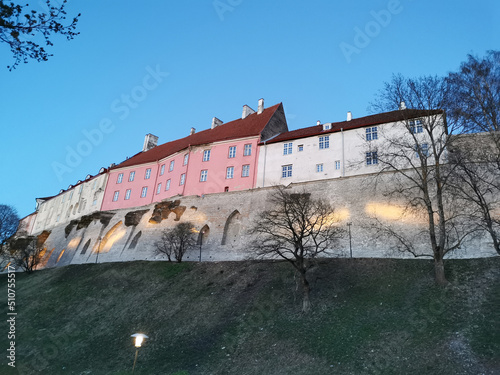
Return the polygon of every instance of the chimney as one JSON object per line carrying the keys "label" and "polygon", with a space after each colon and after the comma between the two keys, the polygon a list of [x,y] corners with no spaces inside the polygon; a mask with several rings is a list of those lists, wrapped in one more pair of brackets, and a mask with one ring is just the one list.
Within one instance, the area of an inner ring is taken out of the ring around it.
{"label": "chimney", "polygon": [[258,109],[257,113],[260,114],[263,112],[264,108],[264,100],[262,97],[260,100],[259,98],[258,105]]}
{"label": "chimney", "polygon": [[145,137],[143,148],[143,152],[147,151],[157,146],[158,138],[158,137],[154,135],[149,133]]}
{"label": "chimney", "polygon": [[255,113],[255,112],[252,108],[247,105],[244,105],[243,108],[242,115],[242,119],[244,119],[249,115]]}
{"label": "chimney", "polygon": [[211,129],[213,129],[218,126],[223,124],[223,121],[215,117],[213,117],[212,122]]}
{"label": "chimney", "polygon": [[317,122],[317,125],[321,125],[321,121],[319,119]]}
{"label": "chimney", "polygon": [[348,111],[347,114],[347,121],[351,121],[352,119],[352,115],[351,111]]}
{"label": "chimney", "polygon": [[196,130],[194,127],[191,127],[190,131],[190,135],[191,135],[195,134]]}
{"label": "chimney", "polygon": [[399,106],[399,110],[404,110],[406,109],[406,105],[404,101],[401,101]]}

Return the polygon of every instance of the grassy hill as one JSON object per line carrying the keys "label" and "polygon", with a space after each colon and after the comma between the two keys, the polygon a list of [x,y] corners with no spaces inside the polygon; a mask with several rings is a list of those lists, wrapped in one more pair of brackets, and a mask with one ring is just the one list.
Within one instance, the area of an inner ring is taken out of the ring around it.
{"label": "grassy hill", "polygon": [[[300,313],[300,293],[291,266],[282,262],[168,263],[164,262],[139,262],[78,265],[39,271],[31,275],[16,274],[16,370],[7,366],[7,357],[2,355],[0,374],[130,374],[135,352],[130,334],[145,332],[150,338],[140,350],[135,374],[239,374],[485,374],[500,374],[500,258],[470,260],[451,260],[446,263],[450,286],[444,289],[434,286],[432,262],[419,260],[359,259],[323,259],[311,273],[313,312],[306,317]],[[1,313],[7,317],[7,275],[0,275]],[[1,344],[4,355],[9,347],[7,337],[8,325],[4,322]]]}

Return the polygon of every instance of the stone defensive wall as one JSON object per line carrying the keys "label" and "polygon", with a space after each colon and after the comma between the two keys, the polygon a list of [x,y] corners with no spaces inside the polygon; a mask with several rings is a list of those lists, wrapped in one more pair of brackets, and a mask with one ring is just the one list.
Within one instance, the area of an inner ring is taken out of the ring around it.
{"label": "stone defensive wall", "polygon": [[[96,212],[51,229],[50,234],[44,231],[46,252],[42,261],[42,267],[50,267],[86,263],[143,260],[166,260],[165,256],[155,254],[154,242],[159,238],[162,230],[188,220],[194,224],[198,238],[198,246],[186,254],[184,261],[199,261],[201,256],[201,261],[230,261],[247,259],[253,256],[247,246],[256,240],[248,234],[248,230],[259,217],[259,212],[267,208],[267,197],[273,188],[258,188],[246,191],[211,194],[203,196],[180,196],[158,203],[135,208],[112,211]],[[406,211],[401,204],[388,198],[379,187],[391,185],[392,173],[385,173],[374,183],[374,175],[355,176],[288,185],[288,188],[298,192],[307,191],[314,197],[322,197],[330,201],[335,208],[335,216],[339,226],[345,229],[345,236],[331,252],[331,256],[349,257],[352,252],[353,257],[414,257],[410,254],[395,250],[396,241],[380,229],[380,225],[388,225],[415,240],[416,248],[429,253],[428,237],[421,231],[426,229],[425,215]],[[497,256],[486,234],[474,235],[457,250],[449,254],[447,258],[464,258]]]}

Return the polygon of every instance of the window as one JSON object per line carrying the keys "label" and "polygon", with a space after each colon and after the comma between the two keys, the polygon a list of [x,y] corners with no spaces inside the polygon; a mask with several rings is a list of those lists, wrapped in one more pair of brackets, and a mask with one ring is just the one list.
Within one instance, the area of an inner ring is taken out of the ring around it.
{"label": "window", "polygon": [[74,190],[72,190],[70,194],[69,200],[71,200],[73,196]]}
{"label": "window", "polygon": [[113,202],[116,202],[118,200],[119,196],[119,191],[115,191],[113,197]]}
{"label": "window", "polygon": [[147,196],[147,192],[148,188],[147,187],[143,187],[141,193],[141,198],[143,198]]}
{"label": "window", "polygon": [[208,171],[206,170],[202,170],[200,176],[200,182],[204,182],[208,180],[207,179]]}
{"label": "window", "polygon": [[170,163],[169,167],[169,171],[173,171],[174,167],[174,162],[176,161],[172,160]]}
{"label": "window", "polygon": [[95,190],[97,182],[97,179],[95,179],[93,185],[92,189]]}
{"label": "window", "polygon": [[149,179],[151,175],[151,168],[147,168],[149,169],[146,169],[145,175],[145,179]]}
{"label": "window", "polygon": [[367,152],[366,155],[366,165],[374,165],[378,164],[378,156],[376,151],[372,152]]}
{"label": "window", "polygon": [[244,156],[250,156],[252,151],[252,145],[250,144],[245,144],[244,147]]}
{"label": "window", "polygon": [[366,135],[366,141],[369,141],[378,139],[378,136],[377,127],[370,127],[365,129]]}
{"label": "window", "polygon": [[302,152],[303,151],[303,147],[305,146],[302,145],[298,145],[298,152]]}
{"label": "window", "polygon": [[187,165],[188,163],[189,158],[189,154],[185,154],[184,157],[183,165]]}
{"label": "window", "polygon": [[209,150],[204,150],[203,155],[203,161],[209,161],[210,159],[210,155],[211,151]]}
{"label": "window", "polygon": [[166,191],[168,191],[170,188],[171,181],[169,178],[166,183],[165,190]]}
{"label": "window", "polygon": [[127,189],[125,195],[125,200],[129,200],[130,198],[131,193],[131,189]]}
{"label": "window", "polygon": [[292,177],[292,165],[285,165],[283,166],[282,167],[282,178]]}
{"label": "window", "polygon": [[250,165],[243,165],[242,168],[242,177],[249,177],[250,167]]}
{"label": "window", "polygon": [[117,180],[117,184],[118,184],[122,183],[123,177],[123,173],[120,173],[118,176]]}
{"label": "window", "polygon": [[323,130],[330,130],[331,128],[331,124],[324,124],[323,126]]}
{"label": "window", "polygon": [[340,161],[338,160],[339,161],[335,161],[335,169],[338,170],[340,169],[341,165]]}
{"label": "window", "polygon": [[410,132],[413,134],[418,133],[422,133],[423,131],[423,127],[422,120],[418,119],[416,120],[411,120],[409,123]]}
{"label": "window", "polygon": [[319,149],[328,149],[329,147],[329,136],[323,136],[319,137]]}
{"label": "window", "polygon": [[316,164],[316,172],[323,172],[323,164]]}
{"label": "window", "polygon": [[129,178],[129,182],[130,182],[134,181],[135,173],[135,171],[131,171],[133,172],[130,172]]}
{"label": "window", "polygon": [[285,155],[292,154],[292,150],[293,144],[291,143],[285,143],[284,146],[283,155]]}
{"label": "window", "polygon": [[165,170],[165,164],[161,165],[160,175],[163,175]]}
{"label": "window", "polygon": [[180,178],[180,185],[184,185],[185,181],[186,174],[184,173],[183,173]]}
{"label": "window", "polygon": [[234,176],[234,167],[227,167],[226,172],[226,179],[232,179]]}
{"label": "window", "polygon": [[[424,143],[420,145],[416,144],[414,148],[415,149],[416,157],[417,158],[419,158],[421,153],[424,157],[428,157],[429,155],[429,151],[428,144],[426,143]],[[419,152],[420,149],[420,154]]]}
{"label": "window", "polygon": [[234,158],[236,155],[236,146],[233,146],[229,147],[229,158]]}
{"label": "window", "polygon": [[[97,203],[98,196],[97,191],[95,194],[94,192],[93,201],[92,205],[95,206]],[[69,216],[69,211],[68,214],[67,216]]]}
{"label": "window", "polygon": [[79,193],[81,193],[83,189],[83,184],[81,184],[79,188]]}
{"label": "window", "polygon": [[161,190],[161,188],[162,184],[160,183],[157,185],[157,189],[156,194],[160,194]]}

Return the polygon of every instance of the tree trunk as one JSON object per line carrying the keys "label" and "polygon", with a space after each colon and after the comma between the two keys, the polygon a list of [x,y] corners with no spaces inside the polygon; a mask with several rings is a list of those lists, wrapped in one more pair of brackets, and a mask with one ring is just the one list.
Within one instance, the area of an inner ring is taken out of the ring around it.
{"label": "tree trunk", "polygon": [[311,308],[309,293],[310,292],[310,288],[308,280],[306,278],[305,271],[301,273],[302,287],[303,291],[303,295],[302,312],[306,313],[310,312]]}
{"label": "tree trunk", "polygon": [[445,276],[444,265],[444,263],[442,257],[435,256],[434,260],[435,280],[437,284],[443,286],[448,284],[448,282]]}

